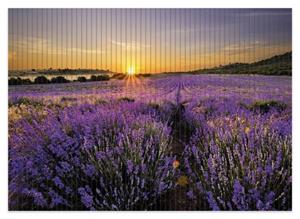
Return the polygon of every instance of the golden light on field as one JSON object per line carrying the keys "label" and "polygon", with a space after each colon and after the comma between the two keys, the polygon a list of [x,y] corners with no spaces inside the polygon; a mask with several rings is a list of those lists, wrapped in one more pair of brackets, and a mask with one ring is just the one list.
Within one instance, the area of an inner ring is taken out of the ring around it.
{"label": "golden light on field", "polygon": [[127,73],[129,76],[132,76],[136,74],[135,69],[135,67],[134,66],[130,66],[129,68],[128,66]]}
{"label": "golden light on field", "polygon": [[137,76],[139,75],[137,75],[139,71],[139,67],[137,65],[131,64],[132,65],[128,65],[126,69],[126,78],[125,76],[126,82],[126,86],[128,89],[132,89],[130,88],[133,87],[140,85],[140,81],[138,77]]}

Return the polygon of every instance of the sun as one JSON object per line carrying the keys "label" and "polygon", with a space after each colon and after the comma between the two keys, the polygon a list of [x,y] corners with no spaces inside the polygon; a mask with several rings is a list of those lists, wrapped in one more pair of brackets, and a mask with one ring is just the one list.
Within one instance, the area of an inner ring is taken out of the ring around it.
{"label": "sun", "polygon": [[130,66],[129,68],[128,66],[127,73],[130,77],[131,76],[135,75],[136,74],[134,66]]}

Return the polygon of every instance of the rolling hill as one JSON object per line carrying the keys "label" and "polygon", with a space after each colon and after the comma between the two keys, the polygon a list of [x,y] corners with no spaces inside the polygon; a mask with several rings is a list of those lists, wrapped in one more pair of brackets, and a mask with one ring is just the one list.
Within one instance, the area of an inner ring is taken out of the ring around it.
{"label": "rolling hill", "polygon": [[255,62],[251,63],[235,63],[217,67],[208,69],[202,69],[190,72],[194,74],[200,73],[223,74],[252,74],[275,75],[292,75],[292,52],[288,52],[283,54],[274,56],[270,58]]}

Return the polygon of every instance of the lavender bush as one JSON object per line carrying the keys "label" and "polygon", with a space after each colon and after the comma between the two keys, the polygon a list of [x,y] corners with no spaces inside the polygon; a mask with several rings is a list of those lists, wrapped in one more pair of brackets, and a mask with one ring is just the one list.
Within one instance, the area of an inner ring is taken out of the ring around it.
{"label": "lavender bush", "polygon": [[48,117],[42,121],[33,115],[31,119],[22,119],[14,125],[15,131],[9,138],[10,147],[9,151],[10,205],[10,209],[62,209],[119,210],[148,209],[158,197],[172,187],[172,179],[174,172],[172,165],[173,158],[170,152],[170,131],[168,127],[156,120],[155,116],[149,112],[145,113],[145,106],[122,103],[113,107],[109,106],[82,105],[64,108],[57,114],[52,111],[48,112]]}
{"label": "lavender bush", "polygon": [[[291,118],[288,111],[280,113],[273,111],[266,114],[259,114],[246,110],[239,109],[236,105],[235,110],[240,114],[221,115],[217,110],[212,112],[206,119],[200,116],[196,117],[201,124],[185,149],[185,166],[189,175],[195,183],[195,192],[205,198],[209,206],[213,210],[286,210],[291,209],[291,184],[292,180],[291,175]],[[277,127],[280,123],[280,129]]]}

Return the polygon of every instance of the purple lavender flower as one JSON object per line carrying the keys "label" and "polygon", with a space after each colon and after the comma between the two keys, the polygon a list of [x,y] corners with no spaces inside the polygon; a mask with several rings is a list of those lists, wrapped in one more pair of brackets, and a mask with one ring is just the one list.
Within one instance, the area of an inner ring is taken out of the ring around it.
{"label": "purple lavender flower", "polygon": [[79,188],[78,187],[78,191],[81,197],[81,200],[83,204],[84,204],[86,208],[91,209],[93,205],[93,197],[86,192],[85,188],[81,188],[83,187]]}
{"label": "purple lavender flower", "polygon": [[87,164],[84,169],[85,174],[90,177],[91,177],[95,174],[96,170],[95,166],[90,164]]}
{"label": "purple lavender flower", "polygon": [[130,160],[128,160],[127,163],[127,167],[128,173],[132,173],[133,171],[134,166],[132,161]]}
{"label": "purple lavender flower", "polygon": [[207,202],[208,200],[209,206],[210,206],[212,210],[217,211],[221,209],[219,208],[217,203],[214,197],[213,198],[213,193],[209,191],[209,192],[206,193],[207,197]]}
{"label": "purple lavender flower", "polygon": [[[164,123],[157,121],[156,115],[141,114],[141,106],[145,114],[145,106],[134,103],[135,107],[120,102],[121,106],[115,105],[115,111],[111,111],[111,106],[107,108],[100,106],[83,105],[67,107],[57,113],[50,111],[48,117],[41,121],[34,118],[29,124],[25,119],[20,121],[22,133],[13,134],[10,141],[14,145],[9,152],[12,159],[10,177],[23,179],[10,187],[15,194],[19,194],[19,189],[26,186],[32,189],[40,189],[42,194],[45,198],[47,209],[60,209],[64,207],[70,209],[93,209],[106,210],[118,209],[128,210],[137,205],[151,207],[158,197],[167,191],[175,184],[172,178],[175,173],[170,163],[174,158],[170,152],[170,131]],[[28,152],[24,157],[24,152],[12,149],[22,147],[25,143]],[[92,142],[92,147],[86,147],[87,141]],[[33,136],[39,141],[32,141]],[[72,191],[78,191],[78,196]],[[27,126],[22,126],[25,121]],[[51,178],[53,183],[48,183]],[[20,173],[23,177],[17,177]]]}
{"label": "purple lavender flower", "polygon": [[188,197],[188,198],[193,200],[194,198],[195,200],[195,196],[192,190],[190,190],[186,193]]}
{"label": "purple lavender flower", "polygon": [[65,185],[63,183],[60,178],[56,176],[53,180],[54,184],[60,189],[63,189]]}

